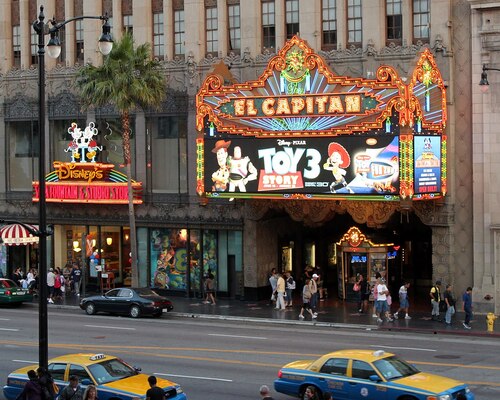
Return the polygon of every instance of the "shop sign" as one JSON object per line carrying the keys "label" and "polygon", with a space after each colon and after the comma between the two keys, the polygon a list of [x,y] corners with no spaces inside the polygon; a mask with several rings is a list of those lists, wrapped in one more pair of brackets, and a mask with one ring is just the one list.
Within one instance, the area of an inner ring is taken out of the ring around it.
{"label": "shop sign", "polygon": [[[128,187],[126,175],[114,169],[115,165],[96,162],[98,151],[102,151],[103,147],[98,145],[93,137],[99,133],[92,122],[82,131],[74,122],[68,130],[73,139],[65,151],[70,153],[71,162],[54,161],[54,170],[46,176],[45,188],[46,201],[58,203],[85,203],[108,204],[128,204]],[[142,182],[132,181],[133,199],[133,204],[141,204]],[[33,201],[37,202],[39,198],[39,182],[33,182]]]}

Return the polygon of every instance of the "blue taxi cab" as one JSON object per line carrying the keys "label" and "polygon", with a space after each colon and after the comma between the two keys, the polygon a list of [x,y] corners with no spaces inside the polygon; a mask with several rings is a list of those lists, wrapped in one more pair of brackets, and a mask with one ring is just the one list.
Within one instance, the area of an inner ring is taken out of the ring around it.
{"label": "blue taxi cab", "polygon": [[274,383],[275,391],[303,399],[307,387],[314,386],[321,399],[323,393],[329,392],[334,400],[364,400],[368,399],[387,400],[455,400],[459,393],[464,394],[467,400],[474,400],[474,396],[465,383],[444,377],[422,372],[395,355],[381,350],[374,351],[366,350],[343,350],[326,354],[315,360],[303,360],[290,363],[281,368]]}
{"label": "blue taxi cab", "polygon": [[[146,398],[145,394],[150,387],[148,383],[148,375],[139,373],[140,369],[131,366],[119,358],[104,354],[68,354],[49,360],[48,369],[52,377],[61,391],[69,382],[69,377],[73,375],[77,376],[82,387],[92,384],[96,386],[99,400],[138,400]],[[28,380],[27,373],[31,369],[36,370],[38,365],[31,365],[16,370],[8,375],[6,384],[3,389],[6,400],[15,400]],[[187,398],[180,385],[165,379],[157,378],[157,386],[163,389],[167,400],[186,400]]]}

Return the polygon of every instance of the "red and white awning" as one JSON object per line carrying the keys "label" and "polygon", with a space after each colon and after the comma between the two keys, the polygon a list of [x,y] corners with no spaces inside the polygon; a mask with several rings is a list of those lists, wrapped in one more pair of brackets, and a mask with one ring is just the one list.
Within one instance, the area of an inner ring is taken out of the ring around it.
{"label": "red and white awning", "polygon": [[30,233],[27,227],[31,228],[36,231],[39,227],[36,225],[22,224],[8,224],[10,225],[5,225],[0,228],[0,236],[2,240],[4,245],[10,245],[8,246],[17,245],[15,246],[37,243],[39,242],[39,238]]}

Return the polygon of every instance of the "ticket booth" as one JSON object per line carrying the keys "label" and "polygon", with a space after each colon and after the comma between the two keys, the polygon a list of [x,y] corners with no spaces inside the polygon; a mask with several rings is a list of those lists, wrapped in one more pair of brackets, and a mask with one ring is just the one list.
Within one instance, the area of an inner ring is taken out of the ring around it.
{"label": "ticket booth", "polygon": [[375,243],[370,240],[356,227],[351,227],[336,245],[338,276],[338,294],[341,299],[355,302],[358,298],[358,293],[353,291],[353,287],[356,280],[357,274],[362,274],[372,285],[375,281],[375,276],[378,271],[387,281],[388,273],[388,251],[392,249],[393,243],[385,243],[381,244]]}

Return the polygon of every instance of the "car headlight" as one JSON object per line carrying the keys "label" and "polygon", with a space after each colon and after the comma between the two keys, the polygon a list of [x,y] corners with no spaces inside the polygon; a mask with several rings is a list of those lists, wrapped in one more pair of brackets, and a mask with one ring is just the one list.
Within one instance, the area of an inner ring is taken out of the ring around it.
{"label": "car headlight", "polygon": [[438,400],[450,400],[452,399],[450,395],[448,394],[444,395],[440,395],[438,398]]}
{"label": "car headlight", "polygon": [[472,392],[470,390],[469,387],[466,386],[465,389],[465,393],[468,394]]}
{"label": "car headlight", "polygon": [[179,386],[175,388],[177,389],[176,390],[177,394],[179,394],[183,393],[183,389]]}

